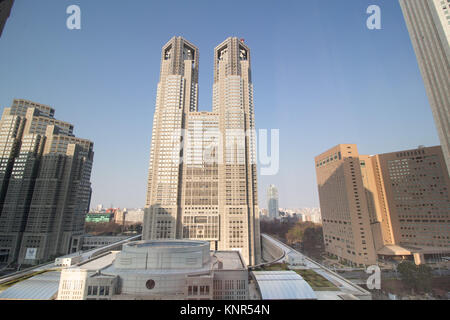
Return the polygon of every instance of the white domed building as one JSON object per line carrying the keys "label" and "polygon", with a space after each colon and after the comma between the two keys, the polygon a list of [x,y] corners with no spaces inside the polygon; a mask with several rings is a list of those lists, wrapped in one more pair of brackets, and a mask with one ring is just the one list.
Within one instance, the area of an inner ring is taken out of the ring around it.
{"label": "white domed building", "polygon": [[77,266],[63,270],[57,299],[66,300],[83,300],[116,299],[120,300],[137,299],[206,299],[233,300],[248,299],[248,271],[241,254],[237,251],[210,251],[210,244],[204,241],[184,240],[154,240],[127,243],[123,245],[122,251],[109,253]]}

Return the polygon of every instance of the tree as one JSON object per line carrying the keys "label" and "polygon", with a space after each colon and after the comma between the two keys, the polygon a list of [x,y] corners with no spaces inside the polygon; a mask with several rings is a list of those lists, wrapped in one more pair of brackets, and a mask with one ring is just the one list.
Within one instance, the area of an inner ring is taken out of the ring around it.
{"label": "tree", "polygon": [[261,233],[266,233],[280,239],[283,241],[287,240],[286,239],[286,235],[291,227],[295,224],[291,222],[287,222],[275,220],[273,221],[261,221],[260,226]]}
{"label": "tree", "polygon": [[289,230],[286,235],[286,239],[288,244],[292,244],[296,242],[301,242],[303,238],[305,228],[298,224],[295,225],[295,226],[290,229]]}
{"label": "tree", "polygon": [[[297,242],[302,242],[304,241],[304,237],[306,230],[311,229],[315,229],[317,225],[311,222],[297,222],[294,226],[289,229],[286,235],[286,239],[289,245],[290,244]],[[312,231],[307,231],[310,232]]]}
{"label": "tree", "polygon": [[397,267],[397,271],[400,273],[402,280],[406,286],[414,290],[428,292],[431,288],[432,271],[430,267],[426,265],[421,265],[417,266],[412,262],[406,261],[401,263]]}
{"label": "tree", "polygon": [[418,290],[422,290],[426,292],[429,292],[432,288],[432,268],[426,265],[420,265],[418,266],[417,267],[417,279],[416,281]]}
{"label": "tree", "polygon": [[303,239],[302,244],[303,242],[303,249],[308,252],[316,252],[319,248],[319,252],[324,250],[323,231],[321,226],[316,226],[314,227],[308,227],[304,232]]}
{"label": "tree", "polygon": [[120,234],[122,231],[122,226],[111,221],[112,222],[104,223],[86,223],[85,226],[85,232],[93,235],[100,236],[107,236]]}
{"label": "tree", "polygon": [[323,234],[322,227],[312,222],[301,222],[279,221],[275,220],[273,221],[261,221],[261,232],[269,234],[276,237],[287,244],[292,245],[297,243],[301,243],[303,249],[308,254],[316,258],[320,258],[324,250]]}

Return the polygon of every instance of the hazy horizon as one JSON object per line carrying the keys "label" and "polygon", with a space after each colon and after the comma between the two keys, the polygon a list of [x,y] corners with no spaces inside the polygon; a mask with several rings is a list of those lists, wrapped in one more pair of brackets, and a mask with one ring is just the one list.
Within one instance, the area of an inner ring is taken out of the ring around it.
{"label": "hazy horizon", "polygon": [[[95,156],[91,181],[93,190],[91,208],[103,203],[104,207],[139,208],[144,206],[150,149],[151,132],[160,64],[161,47],[174,35],[182,36],[197,46],[200,54],[199,110],[211,110],[214,47],[230,36],[244,38],[251,51],[256,127],[260,129],[280,129],[280,170],[276,176],[258,176],[259,206],[267,209],[266,197],[268,185],[275,184],[279,192],[279,205],[283,208],[319,208],[315,174],[314,157],[340,143],[356,143],[361,154],[375,154],[415,148],[420,145],[431,146],[440,144],[418,66],[398,1],[387,0],[311,1],[264,1],[250,2],[229,1],[226,8],[239,7],[239,14],[230,15],[218,2],[200,0],[195,2],[173,1],[169,3],[138,0],[128,3],[99,0],[95,2],[56,0],[28,1],[16,0],[0,42],[0,108],[9,107],[15,97],[50,105],[56,109],[55,117],[73,124],[75,136],[93,140]],[[79,5],[82,13],[82,30],[67,30],[66,25],[66,8],[73,3]],[[368,30],[366,8],[372,4],[380,5],[382,12],[382,30]]]}

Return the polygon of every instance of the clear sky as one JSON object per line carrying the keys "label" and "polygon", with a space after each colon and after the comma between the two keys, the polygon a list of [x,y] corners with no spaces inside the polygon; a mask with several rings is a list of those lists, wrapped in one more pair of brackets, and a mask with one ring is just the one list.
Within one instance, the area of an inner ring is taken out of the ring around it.
{"label": "clear sky", "polygon": [[[356,143],[363,154],[374,154],[439,144],[432,115],[404,20],[397,0],[351,0],[235,1],[197,0],[193,1],[103,0],[17,0],[0,41],[0,107],[9,107],[14,98],[23,98],[50,105],[56,109],[56,118],[74,123],[76,135],[93,141],[95,154],[92,178],[93,189],[92,206],[143,207],[145,199],[152,122],[160,64],[161,47],[174,35],[182,36],[197,46],[200,52],[200,110],[211,110],[211,95],[213,79],[213,48],[231,35],[243,38],[251,49],[255,107],[257,128],[280,129],[280,169],[277,175],[259,177],[259,203],[265,209],[268,184],[275,184],[279,190],[281,207],[319,207],[313,157],[340,143]],[[81,7],[81,30],[67,30],[66,25],[66,8],[73,3]],[[372,4],[380,5],[382,15],[382,30],[368,30],[366,8]]]}

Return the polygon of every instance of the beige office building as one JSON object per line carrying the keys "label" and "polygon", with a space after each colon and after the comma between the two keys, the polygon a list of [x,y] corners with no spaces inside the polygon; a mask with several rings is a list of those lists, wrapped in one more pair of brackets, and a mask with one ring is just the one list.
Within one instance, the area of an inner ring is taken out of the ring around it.
{"label": "beige office building", "polygon": [[376,253],[372,236],[369,212],[360,164],[359,155],[356,145],[340,145],[331,149],[315,158],[317,178],[322,218],[323,230],[326,251],[348,262],[359,265],[370,265],[376,261]]}
{"label": "beige office building", "polygon": [[402,246],[423,248],[425,253],[429,251],[442,252],[450,250],[450,182],[441,147],[437,146],[434,147],[422,148],[378,155],[377,159],[384,182],[383,184],[390,213],[394,240]]}
{"label": "beige office building", "polygon": [[93,160],[93,142],[75,137],[73,133],[73,125],[54,118],[54,109],[48,106],[25,100],[14,100],[11,108],[5,108],[0,123],[0,262],[7,263],[16,262],[24,264],[35,264],[46,261],[53,256],[69,253],[72,240],[83,234],[85,215],[89,206],[91,191],[90,178]]}
{"label": "beige office building", "polygon": [[162,49],[160,81],[158,85],[154,118],[143,234],[144,239],[188,239],[209,241],[212,250],[239,250],[247,264],[254,264],[260,257],[259,214],[257,203],[253,89],[251,78],[250,51],[243,41],[236,38],[229,38],[214,49],[213,112],[198,112],[198,48],[181,37],[173,37]]}
{"label": "beige office building", "polygon": [[351,264],[364,265],[375,263],[378,258],[388,259],[398,257],[415,256],[416,260],[422,260],[428,256],[450,253],[450,181],[442,150],[440,146],[395,152],[371,156],[359,155],[356,145],[339,145],[315,158],[325,243],[328,252]]}
{"label": "beige office building", "polygon": [[447,166],[447,170],[450,171],[450,2],[447,0],[400,0],[400,4],[402,8],[406,23],[417,58],[419,66],[425,85],[426,90],[437,128],[444,156]]}

